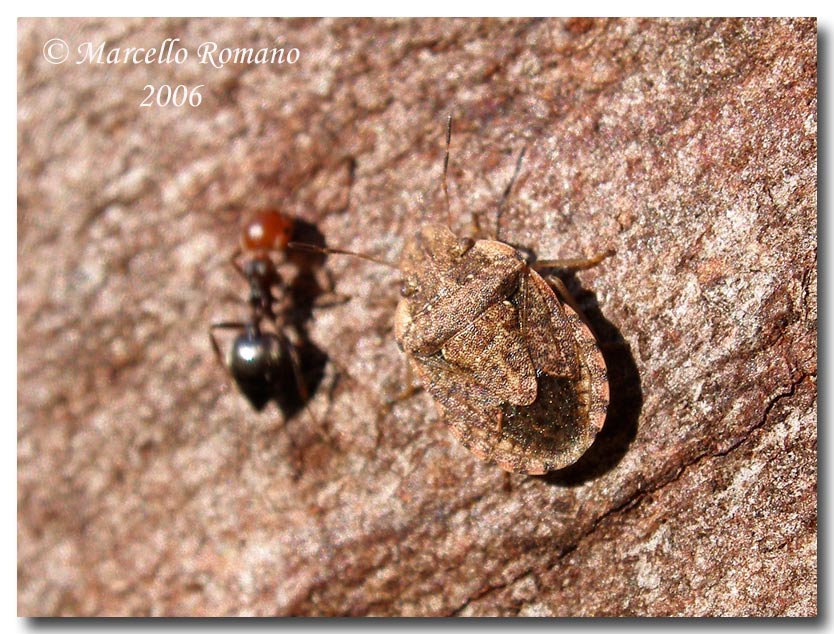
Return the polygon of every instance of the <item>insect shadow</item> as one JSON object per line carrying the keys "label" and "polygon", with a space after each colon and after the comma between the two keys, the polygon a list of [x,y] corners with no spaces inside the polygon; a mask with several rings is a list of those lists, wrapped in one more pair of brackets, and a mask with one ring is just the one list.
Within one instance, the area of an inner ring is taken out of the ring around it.
{"label": "insect shadow", "polygon": [[607,369],[610,389],[610,400],[605,423],[588,450],[574,463],[562,469],[536,477],[548,483],[561,486],[577,486],[603,475],[618,465],[636,436],[643,400],[640,376],[630,348],[617,327],[603,316],[594,292],[584,290],[573,272],[555,271],[554,275],[560,278],[577,302],[582,306],[584,316],[598,338]]}
{"label": "insect shadow", "polygon": [[[326,255],[287,250],[287,259],[297,267],[297,274],[285,288],[287,303],[285,318],[287,326],[293,328],[297,336],[296,347],[300,362],[302,379],[306,387],[306,395],[301,390],[289,388],[295,381],[291,365],[286,357],[279,370],[281,374],[271,392],[271,398],[282,411],[287,419],[292,418],[302,410],[317,392],[323,379],[329,358],[326,352],[315,344],[309,337],[308,326],[313,317],[313,310],[329,291],[321,285],[316,273],[323,268]],[[326,248],[325,237],[313,223],[295,218],[293,237]]]}

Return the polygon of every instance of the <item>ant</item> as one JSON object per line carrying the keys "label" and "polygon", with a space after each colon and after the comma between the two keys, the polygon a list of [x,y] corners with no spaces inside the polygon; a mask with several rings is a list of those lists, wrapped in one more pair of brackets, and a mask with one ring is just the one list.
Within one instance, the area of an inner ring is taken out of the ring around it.
{"label": "ant", "polygon": [[[298,349],[285,333],[286,324],[283,310],[277,310],[275,306],[285,301],[287,288],[272,255],[278,254],[285,259],[288,244],[294,231],[294,220],[275,210],[265,209],[254,214],[242,227],[239,246],[230,257],[230,263],[249,285],[248,303],[250,308],[250,315],[247,321],[226,321],[210,324],[209,337],[218,362],[225,368],[240,391],[256,411],[262,411],[270,400],[276,396],[276,390],[284,376],[285,362],[290,361],[299,397],[306,406],[309,399],[309,393],[302,374]],[[235,330],[239,333],[228,352],[225,362],[215,335],[216,330]],[[262,325],[265,321],[272,325],[272,330],[263,330]],[[242,265],[239,259],[243,256],[248,256]]]}

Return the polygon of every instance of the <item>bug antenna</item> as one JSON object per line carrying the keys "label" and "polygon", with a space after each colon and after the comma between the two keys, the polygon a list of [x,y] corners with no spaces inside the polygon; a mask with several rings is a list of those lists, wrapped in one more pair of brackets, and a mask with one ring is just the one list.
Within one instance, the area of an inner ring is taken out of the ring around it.
{"label": "bug antenna", "polygon": [[288,248],[300,251],[316,253],[326,255],[332,254],[349,255],[391,268],[398,269],[397,265],[375,257],[360,253],[342,249],[326,247],[322,247],[312,244],[296,242],[290,242],[287,246]]}
{"label": "bug antenna", "polygon": [[524,146],[521,151],[517,160],[515,170],[511,179],[507,185],[500,200],[496,218],[496,222],[494,239],[499,240],[501,225],[501,220],[506,202],[510,194],[520,172],[521,167],[526,151],[526,146]]}
{"label": "bug antenna", "polygon": [[442,180],[442,186],[444,194],[447,217],[447,223],[450,228],[452,224],[451,217],[450,203],[447,183],[447,176],[450,154],[450,145],[452,129],[452,116],[450,113],[447,119],[446,142],[445,154],[444,158]]}

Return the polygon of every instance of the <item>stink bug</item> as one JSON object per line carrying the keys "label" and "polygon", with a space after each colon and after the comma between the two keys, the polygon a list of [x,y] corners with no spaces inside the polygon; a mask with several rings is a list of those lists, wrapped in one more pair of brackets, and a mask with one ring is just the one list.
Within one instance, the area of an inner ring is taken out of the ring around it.
{"label": "stink bug", "polygon": [[[425,224],[406,243],[398,266],[404,279],[394,321],[395,338],[411,366],[438,405],[453,435],[475,455],[513,473],[541,474],[571,465],[588,449],[604,423],[610,398],[605,362],[594,335],[583,320],[567,290],[558,278],[553,279],[558,295],[536,269],[582,269],[596,265],[610,253],[587,259],[540,261],[532,266],[515,247],[497,239],[458,238],[446,224]],[[448,117],[442,186],[449,215],[447,178],[452,119]],[[499,205],[498,218],[515,179],[515,175]],[[328,249],[327,253],[343,253],[378,260],[348,251]],[[290,247],[325,250],[291,243]]]}

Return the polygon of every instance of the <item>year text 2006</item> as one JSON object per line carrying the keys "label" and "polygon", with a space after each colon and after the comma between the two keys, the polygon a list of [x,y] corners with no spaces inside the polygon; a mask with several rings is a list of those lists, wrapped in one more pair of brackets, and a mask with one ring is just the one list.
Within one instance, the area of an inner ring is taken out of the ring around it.
{"label": "year text 2006", "polygon": [[204,83],[191,88],[184,85],[171,86],[166,84],[158,87],[149,84],[144,86],[143,91],[147,91],[147,94],[140,104],[140,107],[166,107],[171,106],[179,108],[187,105],[193,107],[198,107],[202,101],[202,96],[200,89],[204,87]]}

